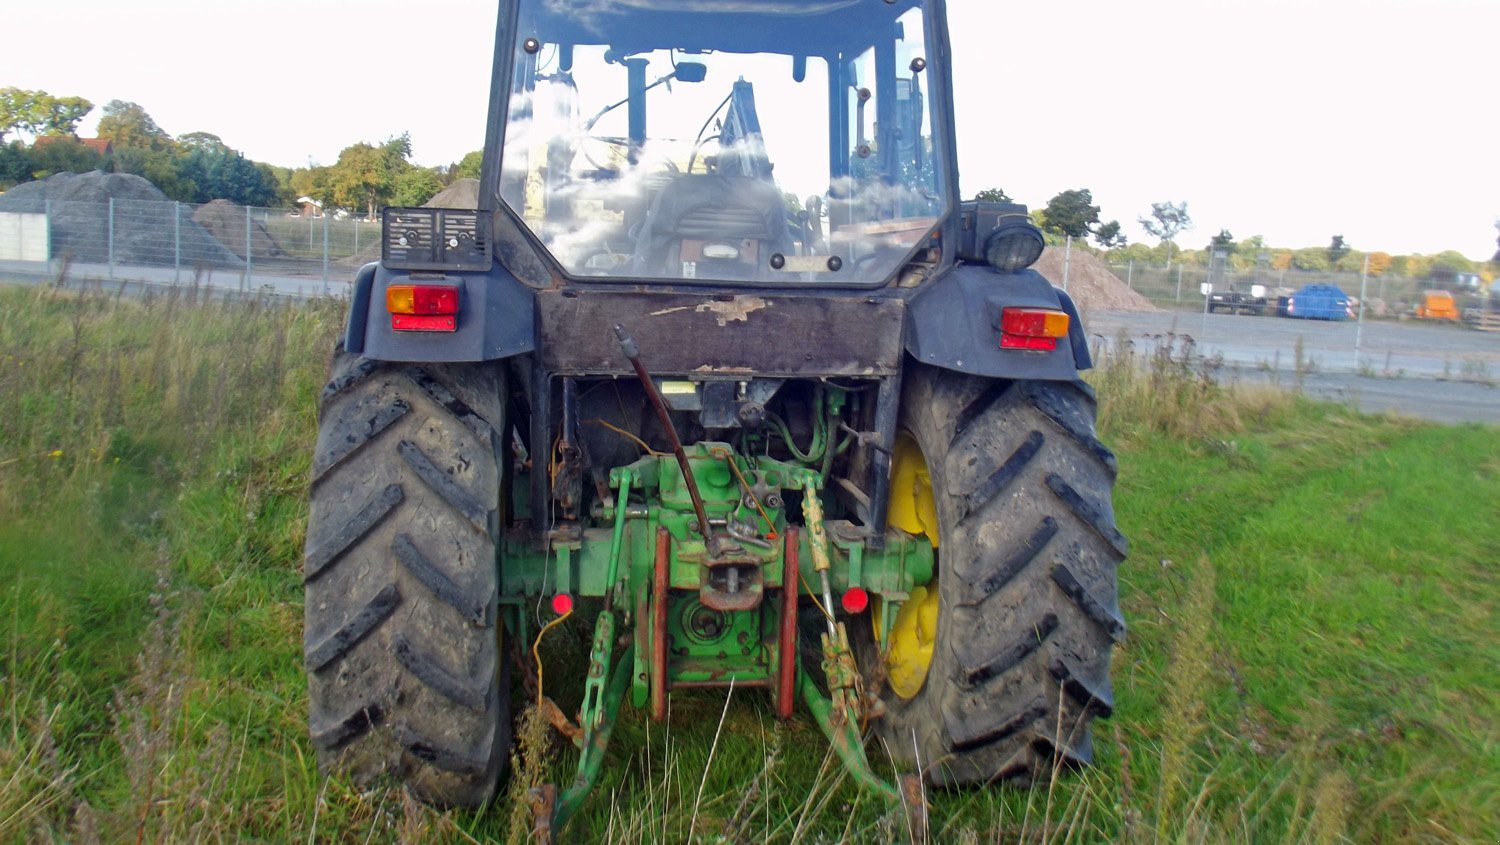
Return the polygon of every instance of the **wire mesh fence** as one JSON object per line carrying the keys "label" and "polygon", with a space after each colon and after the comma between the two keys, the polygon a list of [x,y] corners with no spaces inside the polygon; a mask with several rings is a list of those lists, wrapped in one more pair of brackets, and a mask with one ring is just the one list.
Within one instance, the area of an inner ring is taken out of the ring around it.
{"label": "wire mesh fence", "polygon": [[205,204],[117,199],[100,202],[38,199],[7,203],[0,210],[0,266],[15,272],[55,272],[58,264],[65,261],[72,275],[85,279],[176,283],[211,276],[222,282],[225,276],[237,276],[245,289],[288,280],[303,285],[347,281],[361,265],[379,259],[379,221],[293,210],[238,206],[221,200]]}
{"label": "wire mesh fence", "polygon": [[1214,292],[1236,291],[1247,293],[1262,291],[1267,303],[1267,313],[1273,313],[1278,301],[1309,285],[1335,285],[1357,303],[1363,294],[1367,316],[1378,318],[1412,316],[1428,290],[1442,289],[1452,293],[1461,309],[1491,310],[1495,305],[1492,299],[1487,299],[1483,288],[1437,282],[1431,279],[1406,277],[1389,274],[1368,274],[1332,271],[1306,271],[1291,269],[1227,270],[1177,263],[1167,266],[1128,262],[1109,265],[1112,272],[1129,287],[1161,308],[1201,311],[1206,307],[1204,285],[1211,284]]}

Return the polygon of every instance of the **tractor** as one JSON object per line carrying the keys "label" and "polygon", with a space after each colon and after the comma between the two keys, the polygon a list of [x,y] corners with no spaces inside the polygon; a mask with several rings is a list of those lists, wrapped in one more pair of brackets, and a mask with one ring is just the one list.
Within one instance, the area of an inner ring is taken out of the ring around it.
{"label": "tractor", "polygon": [[[625,705],[663,720],[673,693],[710,688],[755,689],[778,718],[814,720],[858,785],[912,820],[913,839],[923,838],[925,788],[1030,782],[1091,761],[1091,721],[1111,714],[1110,655],[1124,635],[1116,573],[1128,550],[1111,508],[1117,460],[1095,434],[1096,395],[1078,376],[1091,359],[1077,307],[1032,269],[1044,242],[1020,205],[960,201],[944,0],[501,0],[477,208],[388,208],[383,214],[381,260],[360,269],[320,403],[303,574],[310,735],[323,771],[364,783],[390,776],[439,806],[480,806],[494,797],[509,762],[513,714],[535,705],[577,751],[577,778],[533,790],[528,800],[543,839],[556,835],[587,799]],[[542,640],[564,618],[593,631],[586,661],[552,662]],[[546,694],[562,671],[577,672],[574,699],[558,703]],[[892,781],[876,773],[867,744],[906,772]]]}

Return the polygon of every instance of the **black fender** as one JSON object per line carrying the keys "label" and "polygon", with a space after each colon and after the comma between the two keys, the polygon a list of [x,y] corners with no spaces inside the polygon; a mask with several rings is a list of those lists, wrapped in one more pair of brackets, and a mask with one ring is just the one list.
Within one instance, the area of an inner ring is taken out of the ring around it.
{"label": "black fender", "polygon": [[[1070,381],[1076,379],[1078,371],[1093,366],[1078,310],[1070,297],[1032,269],[1004,274],[989,267],[961,265],[927,286],[909,303],[905,347],[917,362],[979,376],[1010,379]],[[1006,307],[1028,307],[1064,310],[1070,317],[1068,343],[1060,343],[1055,351],[1006,350],[999,347],[1001,311]]]}
{"label": "black fender", "polygon": [[[350,312],[345,334],[345,350],[374,360],[422,362],[472,362],[497,360],[535,351],[536,345],[535,293],[497,263],[489,273],[416,273],[389,270],[379,263],[366,264],[358,273],[352,288]],[[455,332],[410,332],[393,330],[386,306],[386,290],[391,284],[451,284],[460,287],[460,308]]]}

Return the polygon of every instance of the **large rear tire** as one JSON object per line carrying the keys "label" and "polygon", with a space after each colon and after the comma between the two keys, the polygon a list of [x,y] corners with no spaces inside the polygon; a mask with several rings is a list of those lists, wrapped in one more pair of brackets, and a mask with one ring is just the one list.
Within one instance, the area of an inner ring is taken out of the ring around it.
{"label": "large rear tire", "polygon": [[[1057,764],[1087,764],[1092,756],[1090,721],[1113,710],[1109,673],[1111,649],[1126,631],[1117,603],[1117,567],[1127,553],[1126,539],[1116,530],[1110,497],[1116,472],[1114,455],[1094,436],[1094,392],[1082,382],[1001,382],[915,365],[906,377],[901,426],[926,459],[924,487],[929,480],[937,521],[937,572],[924,617],[911,601],[896,620],[908,647],[887,652],[880,667],[895,683],[881,685],[887,715],[877,723],[886,746],[899,760],[919,766],[931,782],[941,785],[1041,779]],[[893,502],[922,493],[893,485]],[[913,643],[919,634],[929,638],[918,660]]]}
{"label": "large rear tire", "polygon": [[305,558],[305,654],[309,688],[309,727],[324,773],[348,773],[361,785],[390,773],[423,799],[441,805],[478,806],[492,797],[507,756],[510,731],[505,665],[498,648],[496,543],[499,529],[504,392],[502,371],[493,365],[391,364],[365,359],[337,350],[321,400]]}

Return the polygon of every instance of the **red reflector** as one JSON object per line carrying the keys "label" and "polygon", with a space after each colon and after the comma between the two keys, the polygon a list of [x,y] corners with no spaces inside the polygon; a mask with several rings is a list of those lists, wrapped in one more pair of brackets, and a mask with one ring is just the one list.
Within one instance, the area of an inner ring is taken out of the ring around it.
{"label": "red reflector", "polygon": [[849,614],[862,613],[869,605],[869,595],[863,588],[853,587],[844,593],[841,599],[842,608]]}
{"label": "red reflector", "polygon": [[553,612],[560,616],[573,612],[574,604],[573,598],[569,594],[563,593],[555,595],[552,600],[551,605]]}
{"label": "red reflector", "polygon": [[429,316],[402,314],[392,314],[392,329],[400,331],[456,332],[456,317],[451,315],[443,315]]}
{"label": "red reflector", "polygon": [[1004,349],[1011,349],[1041,351],[1055,351],[1058,339],[1050,337],[1030,337],[1008,334],[1001,334],[1000,347]]}

